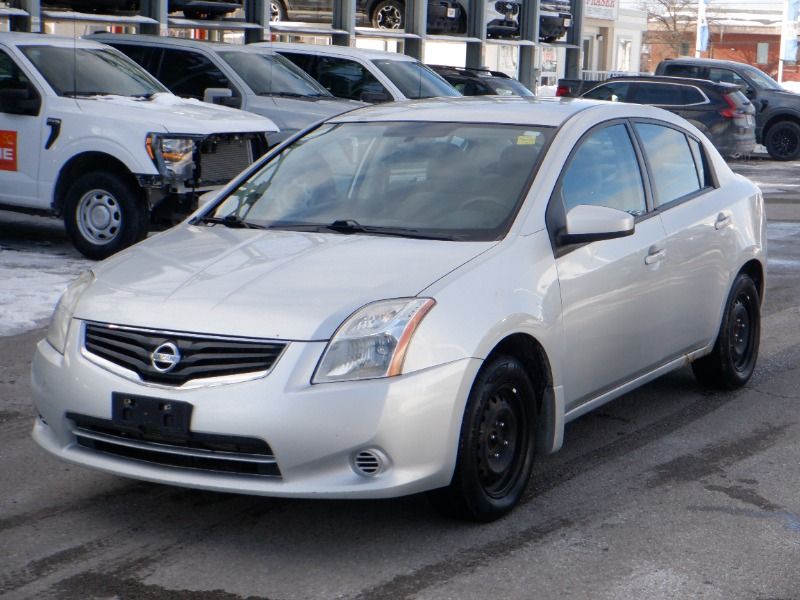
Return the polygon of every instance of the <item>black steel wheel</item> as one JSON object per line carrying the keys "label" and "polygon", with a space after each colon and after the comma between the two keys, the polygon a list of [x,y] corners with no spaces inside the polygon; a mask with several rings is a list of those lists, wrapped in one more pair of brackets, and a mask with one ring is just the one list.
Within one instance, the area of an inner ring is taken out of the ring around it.
{"label": "black steel wheel", "polygon": [[375,6],[372,13],[371,20],[373,28],[386,29],[404,29],[405,7],[404,3],[399,0],[383,0]]}
{"label": "black steel wheel", "polygon": [[730,291],[717,340],[711,354],[694,361],[692,365],[695,376],[705,386],[717,389],[735,389],[744,385],[751,377],[755,368],[760,340],[760,303],[758,291],[752,279],[747,274],[739,274]]}
{"label": "black steel wheel", "polygon": [[794,160],[800,157],[800,125],[792,121],[781,121],[769,127],[764,140],[767,151],[772,159],[784,161]]}
{"label": "black steel wheel", "polygon": [[508,513],[520,500],[531,474],[536,448],[535,420],[537,400],[534,388],[521,363],[511,356],[498,356],[489,360],[480,371],[472,387],[463,418],[457,462],[452,482],[449,487],[431,492],[429,496],[434,506],[446,513],[463,519],[486,522],[496,519]]}
{"label": "black steel wheel", "polygon": [[138,242],[146,236],[149,224],[149,214],[144,201],[134,183],[116,173],[96,171],[87,173],[77,178],[68,189],[63,206],[65,229],[76,248],[87,257],[93,259],[103,259],[126,247]]}

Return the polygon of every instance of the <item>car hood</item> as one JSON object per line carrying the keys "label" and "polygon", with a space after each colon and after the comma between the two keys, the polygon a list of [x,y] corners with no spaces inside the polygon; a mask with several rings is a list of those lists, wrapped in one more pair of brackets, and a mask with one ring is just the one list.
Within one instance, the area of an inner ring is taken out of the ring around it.
{"label": "car hood", "polygon": [[294,131],[305,127],[314,123],[356,108],[366,106],[365,103],[350,100],[331,97],[311,97],[301,98],[278,96],[253,96],[248,99],[246,108],[250,111],[270,118],[283,131]]}
{"label": "car hood", "polygon": [[123,120],[127,122],[137,121],[156,131],[159,125],[165,132],[193,134],[232,133],[278,131],[276,124],[264,117],[235,109],[210,104],[191,99],[186,99],[167,93],[159,93],[148,99],[109,95],[81,98],[77,100],[79,108],[95,116]]}
{"label": "car hood", "polygon": [[183,225],[151,238],[95,266],[96,280],[81,297],[75,313],[76,318],[152,329],[289,340],[328,340],[343,320],[361,306],[382,299],[415,296],[438,279],[490,248],[497,242],[455,242],[354,234],[313,233]]}

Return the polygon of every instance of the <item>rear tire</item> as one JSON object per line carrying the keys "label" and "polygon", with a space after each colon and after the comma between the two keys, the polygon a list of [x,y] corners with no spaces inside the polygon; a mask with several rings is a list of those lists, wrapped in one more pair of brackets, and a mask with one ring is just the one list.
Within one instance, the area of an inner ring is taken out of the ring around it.
{"label": "rear tire", "polygon": [[764,140],[764,144],[771,158],[775,160],[786,161],[794,160],[800,157],[800,125],[792,121],[781,121],[771,126],[767,132]]}
{"label": "rear tire", "polygon": [[76,248],[89,259],[103,259],[143,239],[147,235],[149,220],[149,212],[137,188],[123,177],[114,173],[96,171],[87,173],[76,179],[67,191],[64,202],[64,219],[66,231]]}
{"label": "rear tire", "polygon": [[747,383],[754,371],[758,353],[760,338],[760,303],[758,291],[752,279],[747,274],[739,274],[735,280],[728,297],[719,333],[711,354],[694,361],[692,367],[695,376],[702,385],[714,389],[731,390],[741,387]]}
{"label": "rear tire", "polygon": [[457,462],[452,482],[448,487],[429,492],[430,501],[441,512],[461,519],[483,522],[495,520],[511,511],[521,498],[531,474],[536,450],[536,392],[522,364],[515,358],[508,356],[497,356],[484,365],[476,378],[468,399],[462,423]]}
{"label": "rear tire", "polygon": [[270,22],[274,23],[283,22],[287,20],[287,13],[285,8],[283,4],[280,0],[270,0]]}

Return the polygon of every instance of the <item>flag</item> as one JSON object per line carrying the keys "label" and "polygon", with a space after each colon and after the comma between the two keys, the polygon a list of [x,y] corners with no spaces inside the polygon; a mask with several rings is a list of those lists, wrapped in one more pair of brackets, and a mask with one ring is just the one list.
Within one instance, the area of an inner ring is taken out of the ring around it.
{"label": "flag", "polygon": [[797,19],[800,12],[800,0],[785,0],[783,19],[783,25],[781,35],[781,43],[780,60],[790,62],[796,61],[798,47],[797,34]]}
{"label": "flag", "polygon": [[[696,49],[695,56],[699,56],[701,52],[707,51],[709,34],[708,23],[706,17],[706,7],[710,0],[698,0],[697,34],[696,37]],[[788,1],[800,2],[800,0],[790,0]]]}

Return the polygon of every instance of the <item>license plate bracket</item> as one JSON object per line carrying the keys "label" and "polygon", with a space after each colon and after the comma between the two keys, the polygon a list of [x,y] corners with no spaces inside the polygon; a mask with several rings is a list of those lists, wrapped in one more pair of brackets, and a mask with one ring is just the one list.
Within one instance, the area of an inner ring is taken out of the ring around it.
{"label": "license plate bracket", "polygon": [[137,431],[144,434],[154,434],[164,436],[188,436],[190,427],[193,405],[188,402],[125,394],[114,392],[112,396],[112,422],[117,426],[123,429]]}
{"label": "license plate bracket", "polygon": [[456,8],[447,8],[447,18],[452,19],[456,18]]}

